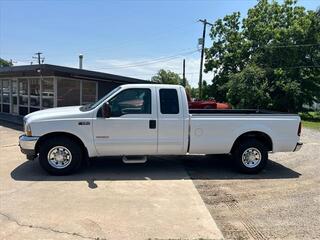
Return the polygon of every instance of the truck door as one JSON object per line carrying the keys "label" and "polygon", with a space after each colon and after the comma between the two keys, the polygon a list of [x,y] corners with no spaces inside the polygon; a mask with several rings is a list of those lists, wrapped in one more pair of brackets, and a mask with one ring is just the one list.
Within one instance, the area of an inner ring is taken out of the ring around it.
{"label": "truck door", "polygon": [[178,100],[181,99],[181,91],[178,90],[169,86],[167,87],[157,86],[157,96],[159,104],[158,111],[158,154],[184,154],[184,128],[186,123],[183,119],[183,109],[182,102]]}
{"label": "truck door", "polygon": [[98,153],[100,156],[123,155],[153,155],[157,153],[157,114],[156,110],[157,108],[155,88],[154,86],[137,88],[124,89],[111,99],[109,103],[111,110],[111,116],[108,118],[97,117],[94,121],[93,129],[95,145]]}

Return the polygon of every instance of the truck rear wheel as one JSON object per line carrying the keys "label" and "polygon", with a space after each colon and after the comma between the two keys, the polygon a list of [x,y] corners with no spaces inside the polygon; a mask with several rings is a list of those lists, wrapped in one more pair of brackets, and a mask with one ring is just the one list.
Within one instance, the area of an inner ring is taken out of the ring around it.
{"label": "truck rear wheel", "polygon": [[268,151],[265,145],[259,141],[255,139],[247,139],[242,142],[238,145],[233,153],[233,156],[238,169],[240,171],[244,173],[254,174],[259,172],[266,166],[268,158]]}
{"label": "truck rear wheel", "polygon": [[41,144],[39,154],[39,162],[42,168],[51,174],[56,175],[65,175],[70,174],[77,170],[80,167],[82,159],[82,151],[80,146],[73,140],[66,137],[53,137],[48,139],[47,139]]}

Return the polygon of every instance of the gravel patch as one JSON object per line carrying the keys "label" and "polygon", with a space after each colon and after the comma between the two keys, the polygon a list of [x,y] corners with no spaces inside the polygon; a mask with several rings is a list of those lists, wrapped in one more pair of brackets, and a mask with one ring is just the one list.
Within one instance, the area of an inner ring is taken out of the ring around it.
{"label": "gravel patch", "polygon": [[195,156],[185,161],[186,168],[196,187],[212,216],[226,239],[320,239],[320,177],[319,173],[320,165],[320,132],[303,128],[302,141],[304,145],[299,152],[291,153],[278,153],[269,155],[269,164],[264,171],[256,175],[245,175],[237,173],[233,168],[231,159],[227,156],[219,156],[207,157],[199,162]]}

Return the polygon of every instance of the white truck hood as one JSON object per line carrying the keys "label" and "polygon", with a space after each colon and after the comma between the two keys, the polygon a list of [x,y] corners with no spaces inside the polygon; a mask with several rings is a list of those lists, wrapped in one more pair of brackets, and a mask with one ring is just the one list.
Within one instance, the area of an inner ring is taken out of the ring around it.
{"label": "white truck hood", "polygon": [[84,118],[89,115],[89,112],[84,112],[80,111],[80,106],[71,106],[69,107],[60,107],[37,111],[29,114],[24,117],[24,121],[27,122],[39,121],[57,119],[77,118],[80,117]]}

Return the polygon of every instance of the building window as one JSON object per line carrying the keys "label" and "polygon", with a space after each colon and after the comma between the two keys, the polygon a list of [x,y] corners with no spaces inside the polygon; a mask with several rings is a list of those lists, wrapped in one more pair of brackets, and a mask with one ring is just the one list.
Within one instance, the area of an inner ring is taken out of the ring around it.
{"label": "building window", "polygon": [[11,81],[12,85],[12,113],[16,114],[20,113],[18,111],[18,82],[17,80],[13,80]]}
{"label": "building window", "polygon": [[2,107],[2,111],[8,113],[10,113],[10,84],[10,80],[2,80],[2,102],[3,100]]}
{"label": "building window", "polygon": [[30,90],[30,112],[32,112],[36,111],[40,109],[40,79],[36,78],[31,78],[30,80],[29,78]]}
{"label": "building window", "polygon": [[28,79],[18,79],[19,83],[19,113],[20,115],[24,115],[28,114],[28,101],[29,97],[28,88]]}
{"label": "building window", "polygon": [[82,82],[82,103],[83,105],[95,102],[96,100],[96,82],[92,81],[88,81],[84,80]]}
{"label": "building window", "polygon": [[0,109],[1,111],[2,99],[2,81],[0,78]]}
{"label": "building window", "polygon": [[0,78],[0,112],[2,112],[2,81]]}
{"label": "building window", "polygon": [[43,78],[42,81],[42,107],[45,108],[52,108],[54,103],[54,91],[53,78]]}
{"label": "building window", "polygon": [[74,80],[63,78],[58,78],[57,81],[57,103],[58,107],[61,106],[67,106],[80,105],[80,80]]}

